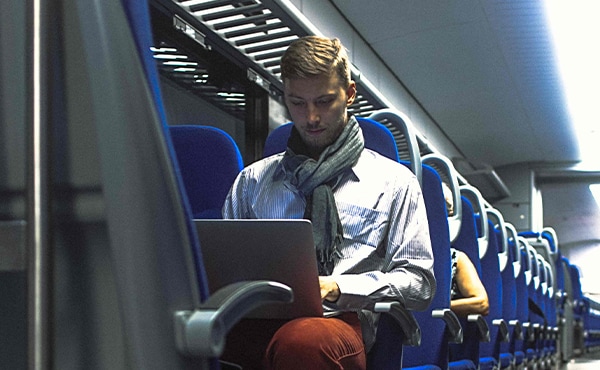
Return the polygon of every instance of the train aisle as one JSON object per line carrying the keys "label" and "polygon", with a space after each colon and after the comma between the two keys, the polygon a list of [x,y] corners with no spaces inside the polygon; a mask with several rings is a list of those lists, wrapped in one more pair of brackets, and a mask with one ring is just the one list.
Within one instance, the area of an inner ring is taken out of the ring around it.
{"label": "train aisle", "polygon": [[566,364],[564,364],[559,370],[596,370],[600,369],[600,351],[594,351],[594,352],[586,354],[582,356],[576,357]]}

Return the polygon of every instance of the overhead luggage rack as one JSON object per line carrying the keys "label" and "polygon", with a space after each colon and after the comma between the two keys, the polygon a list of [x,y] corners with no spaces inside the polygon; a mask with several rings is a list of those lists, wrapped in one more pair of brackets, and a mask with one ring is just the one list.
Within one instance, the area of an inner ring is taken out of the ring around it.
{"label": "overhead luggage rack", "polygon": [[271,2],[263,2],[256,0],[248,0],[235,2],[218,0],[207,1],[185,0],[172,0],[179,6],[230,44],[239,52],[260,66],[263,72],[279,80],[280,72],[279,61],[288,45],[293,41],[306,33],[299,27],[294,31],[289,27],[290,19],[283,20],[281,16],[274,13],[271,9],[276,5]]}
{"label": "overhead luggage rack", "polygon": [[[246,69],[248,78],[269,91],[272,95],[282,95],[280,60],[289,44],[300,37],[311,34],[306,26],[299,23],[280,6],[278,1],[262,0],[225,1],[221,0],[155,0],[154,2],[168,8],[173,16],[173,26],[196,41],[206,49],[219,48],[223,54],[229,56]],[[360,81],[360,77],[356,76],[358,93],[357,98],[349,110],[353,114],[366,117],[378,109],[387,108]],[[203,80],[196,77],[209,78],[210,71],[192,71],[186,76],[183,70],[165,66],[164,60],[156,59],[163,74],[176,74],[175,79],[181,82],[186,80],[190,86],[206,88],[206,86],[196,86]]]}
{"label": "overhead luggage rack", "polygon": [[[281,57],[291,42],[300,37],[315,33],[310,31],[311,27],[303,24],[280,5],[281,0],[247,0],[236,2],[220,0],[153,0],[154,5],[160,4],[172,18],[171,29],[176,29],[190,38],[202,49],[216,51],[246,71],[245,78],[268,90],[271,95],[282,96],[283,92],[280,63]],[[173,63],[166,63],[166,56],[160,54],[173,54],[156,47],[154,54],[162,74],[200,95],[209,101],[242,119],[245,111],[243,89],[236,89],[236,96],[231,96],[222,88],[214,85],[213,72],[201,64],[189,66],[175,67]],[[353,70],[353,77],[357,85],[357,97],[347,111],[357,116],[368,117],[375,112],[388,107],[380,97],[380,93],[372,90],[372,86],[368,84],[358,70]],[[407,146],[405,137],[394,125],[384,119],[381,123],[388,127],[394,136],[401,158],[406,160]],[[427,143],[417,136],[421,156],[432,152]],[[191,61],[191,57],[184,60]]]}

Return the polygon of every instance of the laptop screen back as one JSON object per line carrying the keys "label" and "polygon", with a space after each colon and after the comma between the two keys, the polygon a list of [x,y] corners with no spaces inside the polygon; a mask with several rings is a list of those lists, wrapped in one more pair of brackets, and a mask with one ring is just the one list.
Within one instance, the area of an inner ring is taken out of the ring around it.
{"label": "laptop screen back", "polygon": [[211,293],[231,283],[252,280],[268,280],[282,283],[292,288],[294,295],[294,302],[290,304],[270,304],[257,309],[247,316],[254,318],[273,318],[288,319],[305,316],[322,316],[323,312],[319,288],[317,267],[312,232],[312,224],[307,220],[202,220],[193,220],[196,226]]}

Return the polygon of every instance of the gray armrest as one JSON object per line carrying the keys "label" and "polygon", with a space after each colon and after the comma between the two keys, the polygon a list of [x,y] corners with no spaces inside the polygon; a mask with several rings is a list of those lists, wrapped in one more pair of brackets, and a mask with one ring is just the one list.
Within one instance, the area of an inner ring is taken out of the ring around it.
{"label": "gray armrest", "polygon": [[443,319],[445,321],[448,335],[449,337],[449,342],[454,343],[463,343],[463,329],[458,318],[455,313],[448,308],[444,309],[438,309],[432,311],[432,317],[437,318]]}
{"label": "gray armrest", "polygon": [[514,331],[513,331],[515,338],[519,340],[524,340],[522,326],[519,320],[510,320],[508,323],[509,326],[514,327]]}
{"label": "gray armrest", "polygon": [[496,319],[492,321],[493,325],[500,327],[499,328],[499,333],[501,341],[505,342],[509,342],[510,340],[510,334],[509,330],[508,325],[504,319]]}
{"label": "gray armrest", "polygon": [[560,334],[560,328],[558,326],[554,326],[553,328],[552,326],[552,339],[558,339]]}
{"label": "gray armrest", "polygon": [[480,338],[480,342],[490,342],[491,338],[490,337],[490,330],[488,325],[482,315],[476,314],[472,314],[467,316],[467,321],[476,325]]}
{"label": "gray armrest", "polygon": [[407,310],[400,302],[377,302],[374,307],[374,311],[390,314],[399,325],[403,333],[404,339],[403,344],[413,346],[419,346],[421,342],[421,331],[417,321],[411,311]]}
{"label": "gray armrest", "polygon": [[528,342],[534,342],[535,340],[535,327],[529,322],[523,322],[522,325],[524,333],[524,339]]}
{"label": "gray armrest", "polygon": [[251,281],[231,284],[219,290],[200,306],[192,311],[179,311],[175,313],[176,344],[179,351],[185,355],[205,357],[219,357],[223,352],[227,333],[234,325],[248,313],[259,306],[271,303],[289,303],[293,301],[293,292],[288,286],[276,282],[264,281]]}

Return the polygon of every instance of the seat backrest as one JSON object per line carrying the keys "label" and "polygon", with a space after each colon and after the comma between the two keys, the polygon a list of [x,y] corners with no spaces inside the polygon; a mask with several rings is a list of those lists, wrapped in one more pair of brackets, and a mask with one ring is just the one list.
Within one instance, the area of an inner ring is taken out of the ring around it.
{"label": "seat backrest", "polygon": [[556,233],[556,231],[551,227],[547,227],[543,228],[540,236],[548,241],[551,253],[557,253],[559,252],[558,239]]}
{"label": "seat backrest", "polygon": [[481,270],[481,265],[479,255],[479,248],[478,237],[477,222],[471,202],[467,197],[463,196],[461,197],[462,209],[461,229],[456,240],[452,244],[453,247],[465,253],[469,258],[473,264],[481,278],[482,273]]}
{"label": "seat backrest", "polygon": [[[489,242],[490,233],[488,229],[489,227],[487,213],[485,210],[486,206],[485,206],[483,197],[477,188],[469,185],[461,185],[460,188],[461,195],[467,198],[472,206],[473,214],[475,219],[478,250],[478,260],[486,254]],[[471,258],[472,262],[475,259]]]}
{"label": "seat backrest", "polygon": [[408,162],[410,168],[417,178],[420,184],[422,180],[422,171],[421,154],[418,142],[415,128],[409,118],[401,112],[388,109],[382,109],[374,112],[368,117],[372,120],[385,123],[392,133],[397,145],[400,160]]}
{"label": "seat backrest", "polygon": [[178,125],[169,127],[172,141],[177,157],[180,172],[191,208],[193,218],[221,218],[221,209],[227,194],[236,177],[243,167],[241,154],[237,145],[231,136],[224,131],[216,127],[196,125]]}
{"label": "seat backrest", "polygon": [[437,286],[435,294],[428,309],[421,312],[414,312],[415,317],[420,324],[422,335],[422,345],[418,347],[405,346],[403,357],[403,367],[407,368],[428,365],[435,365],[442,369],[448,368],[449,339],[447,335],[446,324],[442,319],[432,317],[432,310],[450,309],[451,268],[450,233],[447,218],[446,205],[442,187],[442,181],[438,173],[430,166],[422,165],[422,184],[423,196],[426,208],[433,253],[435,257],[434,262],[434,271]]}
{"label": "seat backrest", "polygon": [[[528,291],[530,306],[534,305],[539,307],[542,288],[542,278],[538,261],[538,254],[534,247],[528,244],[529,264],[532,278],[528,286]],[[529,321],[534,324],[544,325],[544,318],[539,314],[539,310],[531,309],[529,311]]]}
{"label": "seat backrest", "polygon": [[[466,254],[469,258],[477,271],[480,278],[482,277],[482,271],[479,255],[479,247],[476,222],[473,208],[470,201],[464,196],[461,197],[462,209],[461,228],[457,238],[453,243],[452,246]],[[451,361],[457,361],[470,360],[477,368],[479,365],[479,356],[480,338],[475,325],[469,325],[466,319],[461,319],[464,333],[463,338],[463,343],[451,345],[450,358]]]}
{"label": "seat backrest", "polygon": [[[570,271],[570,262],[566,257],[562,256],[558,261],[557,268],[562,271],[562,277],[564,281],[563,286],[563,299],[562,316],[564,323],[562,330],[563,334],[565,332],[571,333],[574,327],[574,319],[572,285]],[[561,335],[561,352],[564,358],[572,358],[574,349],[574,344],[571,336]]]}
{"label": "seat backrest", "polygon": [[546,280],[548,289],[546,297],[546,316],[549,325],[553,328],[557,328],[557,316],[558,312],[557,301],[555,298],[556,286],[556,277],[553,272],[551,264],[548,261],[544,260],[543,261],[546,273]]}
{"label": "seat backrest", "polygon": [[508,262],[505,267],[501,272],[503,291],[502,289],[503,297],[502,301],[503,307],[503,318],[507,321],[516,319],[516,289],[515,280],[517,273],[515,271],[515,266],[520,266],[514,263],[516,262],[520,265],[520,253],[518,253],[518,248],[517,233],[513,225],[509,223],[505,223],[505,230],[507,231],[504,235],[508,242],[507,246]]}
{"label": "seat backrest", "polygon": [[[452,195],[453,215],[448,214],[447,219],[450,235],[450,242],[452,243],[457,238],[461,228],[462,210],[461,194],[458,179],[457,172],[449,158],[433,153],[425,156],[421,159],[422,163],[432,167],[440,176],[442,181],[449,189]],[[423,183],[421,187],[425,187],[425,183]]]}
{"label": "seat backrest", "polygon": [[502,319],[502,283],[499,256],[499,242],[502,243],[500,233],[495,224],[490,220],[488,220],[489,226],[489,244],[485,255],[481,258],[482,278],[482,282],[487,292],[489,305],[489,313],[485,318],[490,329],[490,342],[484,342],[480,344],[480,360],[487,359],[499,360],[499,346],[500,336],[499,327],[492,322],[497,319]]}
{"label": "seat backrest", "polygon": [[[536,256],[536,260],[540,283],[538,287],[537,304],[541,310],[542,316],[542,323],[546,325],[548,322],[548,315],[547,317],[548,309],[548,297],[549,277],[546,268],[544,259],[541,254],[538,253]],[[540,342],[544,342],[541,339]]]}
{"label": "seat backrest", "polygon": [[[556,263],[560,257],[560,252],[557,250],[554,242],[553,229],[547,228],[541,232],[529,231],[522,232],[518,235],[525,237],[528,241],[543,258],[550,263],[553,277],[557,275]],[[563,284],[562,283],[560,288],[562,293]],[[561,275],[560,280],[564,279]]]}
{"label": "seat backrest", "polygon": [[569,264],[569,271],[571,280],[572,288],[572,293],[574,309],[574,314],[581,316],[583,312],[582,309],[582,305],[584,298],[582,291],[579,268],[573,264]]}
{"label": "seat backrest", "polygon": [[[518,248],[517,232],[513,225],[509,223],[505,223],[505,228],[506,232],[504,235],[508,242],[508,262],[505,267],[501,272],[502,284],[502,309],[503,313],[502,317],[507,323],[514,322],[517,318],[517,277],[520,271],[516,271],[515,268],[520,269],[520,252]],[[515,350],[514,346],[516,339],[515,326],[509,324],[509,342],[501,342],[500,350],[501,356],[514,355]]]}
{"label": "seat backrest", "polygon": [[513,344],[514,350],[524,353],[526,350],[526,343],[527,329],[529,321],[529,310],[528,299],[529,299],[526,274],[529,269],[529,260],[528,255],[525,251],[527,250],[527,243],[526,239],[520,236],[517,236],[518,249],[517,250],[521,257],[520,268],[515,278],[516,304],[516,317],[522,328],[522,336],[519,338],[514,338]]}
{"label": "seat backrest", "polygon": [[[361,128],[365,142],[365,147],[375,151],[395,161],[399,161],[399,157],[396,145],[392,134],[385,126],[378,122],[371,119],[360,117],[356,117]],[[270,133],[266,140],[263,151],[263,157],[265,157],[285,151],[287,147],[287,142],[294,124],[290,122],[282,125],[278,127]]]}

